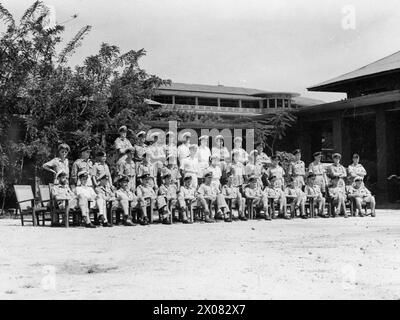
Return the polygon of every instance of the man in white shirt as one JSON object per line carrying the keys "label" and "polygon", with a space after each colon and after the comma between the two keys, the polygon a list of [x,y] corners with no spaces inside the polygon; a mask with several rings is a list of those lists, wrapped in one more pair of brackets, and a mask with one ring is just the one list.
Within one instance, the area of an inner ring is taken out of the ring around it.
{"label": "man in white shirt", "polygon": [[190,144],[191,136],[190,132],[187,132],[182,135],[182,144],[180,145],[179,146],[177,151],[178,155],[179,164],[181,164],[182,160],[188,157],[189,157],[190,153],[189,148]]}
{"label": "man in white shirt", "polygon": [[204,178],[204,174],[206,169],[208,168],[211,154],[211,152],[208,146],[208,142],[209,136],[205,135],[204,135],[199,138],[200,142],[200,145],[197,152],[197,157],[199,165],[198,176],[200,178]]}
{"label": "man in white shirt", "polygon": [[194,145],[194,144],[189,146],[190,155],[189,157],[182,159],[182,161],[180,167],[181,172],[181,176],[188,176],[188,175],[192,177],[192,182],[191,186],[195,188],[197,188],[198,184],[198,170],[199,164],[196,155],[198,149],[197,145]]}

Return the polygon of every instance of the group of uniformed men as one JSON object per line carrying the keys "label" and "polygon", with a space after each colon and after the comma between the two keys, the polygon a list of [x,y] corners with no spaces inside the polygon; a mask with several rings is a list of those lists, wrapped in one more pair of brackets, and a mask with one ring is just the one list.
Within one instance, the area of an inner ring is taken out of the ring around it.
{"label": "group of uniformed men", "polygon": [[[314,160],[307,169],[301,158],[301,149],[293,151],[294,159],[286,173],[280,165],[278,156],[269,157],[264,153],[262,144],[248,154],[242,147],[242,139],[238,137],[234,138],[234,147],[231,154],[224,145],[224,138],[221,134],[215,137],[216,146],[210,149],[208,145],[209,137],[204,135],[199,138],[201,145],[191,144],[191,133],[182,134],[182,143],[177,147],[175,134],[170,131],[166,133],[166,143],[160,143],[158,133],[149,134],[150,143],[146,145],[146,132],[141,131],[136,134],[137,142],[133,147],[127,136],[128,128],[123,126],[119,128],[119,135],[114,144],[118,157],[113,178],[107,163],[107,154],[103,151],[97,152],[95,164],[90,160],[91,150],[88,146],[82,147],[80,158],[73,163],[71,173],[69,169],[68,154],[71,148],[66,144],[59,144],[58,149],[59,156],[42,165],[44,169],[53,173],[55,177],[51,192],[54,199],[59,200],[59,206],[66,209],[81,208],[84,226],[95,229],[88,214],[91,208],[97,208],[99,212],[99,223],[105,227],[112,226],[107,219],[107,203],[111,202],[114,208],[121,207],[123,214],[122,225],[132,226],[132,209],[137,209],[141,212],[139,223],[143,225],[148,224],[147,209],[149,202],[158,209],[164,224],[171,224],[170,215],[184,223],[191,223],[188,217],[188,206],[199,206],[204,210],[205,222],[210,223],[219,218],[231,223],[232,219],[248,220],[245,214],[246,199],[250,202],[258,216],[267,220],[274,218],[274,213],[268,210],[270,202],[279,207],[280,216],[286,219],[292,219],[286,210],[289,202],[291,212],[299,209],[301,218],[308,219],[305,207],[308,198],[312,198],[321,217],[330,217],[325,212],[326,197],[329,197],[334,205],[334,216],[341,214],[347,217],[345,202],[347,198],[353,198],[358,216],[364,216],[362,206],[370,203],[372,216],[375,216],[375,199],[363,182],[367,172],[359,162],[359,156],[355,154],[351,165],[346,169],[341,164],[341,155],[335,152],[332,165],[321,164],[322,152],[314,152]],[[236,208],[237,217],[230,212],[231,208]],[[175,208],[180,214],[175,217]],[[212,207],[217,208],[214,213]]]}

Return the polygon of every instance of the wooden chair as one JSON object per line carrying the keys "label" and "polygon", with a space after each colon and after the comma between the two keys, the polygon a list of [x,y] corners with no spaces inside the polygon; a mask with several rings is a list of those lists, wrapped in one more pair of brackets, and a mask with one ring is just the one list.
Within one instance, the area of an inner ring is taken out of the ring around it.
{"label": "wooden chair", "polygon": [[53,214],[54,216],[56,208],[55,210],[54,202],[51,198],[50,187],[49,185],[40,185],[38,186],[39,192],[40,201],[43,207],[47,208],[50,212],[50,218],[46,218],[44,217],[42,222],[43,226],[45,225],[45,221],[50,221],[52,224],[53,218]]}
{"label": "wooden chair", "polygon": [[233,199],[229,198],[224,200],[226,201],[226,202],[228,206],[230,214],[229,215],[230,220],[233,220],[232,205],[233,207]]}
{"label": "wooden chair", "polygon": [[192,224],[194,221],[194,216],[195,208],[194,203],[193,201],[189,199],[185,199],[186,207],[186,215],[187,217],[190,216],[190,220]]}
{"label": "wooden chair", "polygon": [[[36,204],[36,200],[33,193],[31,185],[13,185],[17,200],[18,211],[20,212],[21,223],[23,227],[25,221],[32,222],[33,226],[40,225],[40,215],[42,215],[42,219],[45,220],[45,213],[48,212],[47,208],[39,207]],[[31,220],[25,220],[25,216],[32,216]]]}
{"label": "wooden chair", "polygon": [[[173,199],[170,199],[168,200],[165,198],[169,212],[170,212],[169,217],[171,224],[173,224],[173,214],[172,209],[173,209],[172,207]],[[158,214],[159,212],[159,221],[162,222],[162,212],[159,211]]]}

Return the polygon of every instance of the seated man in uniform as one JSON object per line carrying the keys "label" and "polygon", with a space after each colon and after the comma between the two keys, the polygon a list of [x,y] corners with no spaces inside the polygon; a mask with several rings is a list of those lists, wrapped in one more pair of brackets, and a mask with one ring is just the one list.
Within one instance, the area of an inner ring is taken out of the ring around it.
{"label": "seated man in uniform", "polygon": [[203,184],[198,188],[197,193],[198,202],[203,208],[205,212],[206,217],[205,222],[209,223],[215,222],[212,209],[211,213],[208,205],[208,201],[211,201],[211,208],[213,208],[216,204],[217,208],[217,218],[223,218],[227,223],[232,221],[229,217],[229,208],[226,203],[224,197],[216,186],[212,182],[212,172],[206,172],[204,176],[205,180]]}
{"label": "seated man in uniform", "polygon": [[183,184],[180,188],[180,190],[177,198],[179,207],[181,209],[182,215],[182,223],[186,224],[190,223],[187,216],[187,202],[193,205],[197,202],[196,194],[196,190],[192,185],[192,176],[190,175],[186,175],[183,179]]}
{"label": "seated man in uniform", "polygon": [[79,201],[79,206],[81,210],[82,216],[85,221],[85,226],[91,228],[91,222],[89,214],[89,210],[92,208],[97,208],[97,195],[92,186],[88,186],[89,173],[85,170],[81,170],[78,174],[79,183],[75,191]]}
{"label": "seated man in uniform", "polygon": [[254,208],[256,211],[256,215],[260,215],[260,211],[264,211],[263,217],[267,220],[271,220],[268,209],[268,199],[261,188],[258,183],[257,177],[253,175],[249,179],[249,183],[245,188],[244,194],[246,199],[250,199]]}
{"label": "seated man in uniform", "polygon": [[[162,224],[171,224],[171,221],[166,218],[170,214],[172,215],[177,204],[177,186],[171,182],[171,177],[170,173],[166,173],[162,176],[163,182],[159,188],[158,193],[157,202],[159,213],[160,211],[163,217]],[[171,201],[171,207],[168,206]]]}
{"label": "seated man in uniform", "polygon": [[243,221],[246,221],[247,219],[244,214],[245,200],[242,196],[240,192],[239,187],[234,186],[233,183],[233,177],[232,172],[228,172],[227,175],[227,182],[222,188],[222,194],[225,198],[227,201],[228,199],[232,201],[232,207],[236,206],[238,210],[239,219]]}
{"label": "seated man in uniform", "polygon": [[180,183],[181,177],[178,166],[177,165],[177,159],[175,155],[171,154],[172,155],[168,155],[166,160],[166,164],[161,170],[161,174],[164,175],[168,172],[171,176],[171,183],[175,184],[176,185],[178,190],[180,189]]}
{"label": "seated man in uniform", "polygon": [[268,198],[273,200],[273,206],[274,208],[275,204],[279,204],[279,211],[281,215],[282,215],[284,219],[291,219],[291,217],[287,214],[287,210],[286,205],[286,203],[287,205],[285,192],[282,190],[282,186],[281,179],[277,180],[276,176],[271,175],[268,179],[269,180],[269,184],[264,190],[264,192]]}
{"label": "seated man in uniform", "polygon": [[109,176],[105,173],[101,174],[98,179],[100,185],[94,189],[97,195],[96,201],[99,212],[99,222],[105,227],[111,227],[111,225],[107,219],[107,203],[111,202],[112,206],[114,207],[116,206],[116,202],[115,192],[111,188],[109,184]]}
{"label": "seated man in uniform", "polygon": [[358,210],[358,212],[359,216],[363,217],[364,215],[362,212],[362,206],[368,203],[370,204],[371,208],[371,216],[375,218],[375,209],[376,203],[375,198],[371,193],[365,186],[363,183],[363,178],[361,177],[356,177],[354,180],[354,185],[350,188],[349,192],[349,196],[353,198],[354,198],[356,206],[356,214]]}
{"label": "seated man in uniform", "polygon": [[329,188],[329,196],[332,198],[334,207],[334,212],[333,217],[335,217],[339,215],[339,214],[343,212],[345,218],[349,218],[346,212],[345,200],[347,199],[345,186],[340,183],[341,181],[341,177],[337,176],[333,176],[331,181],[331,185]]}
{"label": "seated man in uniform", "polygon": [[125,176],[121,176],[118,181],[119,188],[116,192],[116,199],[120,208],[122,208],[123,212],[123,219],[122,224],[125,226],[133,226],[131,210],[137,207],[138,203],[137,195],[132,191],[129,183],[130,181],[129,177]]}
{"label": "seated man in uniform", "polygon": [[285,193],[287,201],[290,200],[291,209],[291,213],[298,209],[300,210],[300,216],[303,220],[308,218],[306,214],[305,207],[306,202],[307,198],[306,194],[302,191],[301,187],[304,182],[304,181],[295,180],[295,178],[294,177],[290,177],[288,184],[288,185],[285,190]]}
{"label": "seated man in uniform", "polygon": [[[75,193],[71,190],[68,184],[68,174],[63,170],[59,170],[56,175],[57,184],[54,184],[51,190],[51,194],[54,200],[58,200],[57,203],[58,208],[64,210],[64,208],[68,214],[71,209],[77,208],[78,204],[77,198]],[[58,220],[58,216],[52,214],[52,226],[61,226],[64,222],[64,220],[61,225]],[[63,220],[66,218],[63,215]]]}
{"label": "seated man in uniform", "polygon": [[[142,225],[149,225],[147,214],[147,206],[155,207],[156,203],[157,197],[152,184],[153,178],[147,173],[146,173],[139,177],[142,182],[137,188],[136,194],[137,194],[140,208],[141,206],[142,216],[139,223]],[[153,215],[153,212],[149,213]]]}
{"label": "seated man in uniform", "polygon": [[319,216],[323,217],[324,218],[329,218],[329,215],[324,214],[324,211],[326,200],[323,195],[321,189],[321,187],[317,184],[316,179],[316,175],[313,173],[309,173],[308,176],[307,183],[305,189],[306,196],[313,199],[314,203],[315,204],[316,204],[318,208]]}

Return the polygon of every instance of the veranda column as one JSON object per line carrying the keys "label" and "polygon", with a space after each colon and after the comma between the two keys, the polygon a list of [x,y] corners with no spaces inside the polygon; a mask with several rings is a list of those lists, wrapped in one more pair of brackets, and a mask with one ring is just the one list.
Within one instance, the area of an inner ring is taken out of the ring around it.
{"label": "veranda column", "polygon": [[388,199],[387,188],[388,190],[387,179],[388,174],[387,157],[387,127],[386,114],[384,109],[377,107],[376,110],[376,135],[377,157],[377,179],[378,195],[381,201],[387,201]]}

